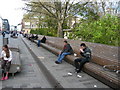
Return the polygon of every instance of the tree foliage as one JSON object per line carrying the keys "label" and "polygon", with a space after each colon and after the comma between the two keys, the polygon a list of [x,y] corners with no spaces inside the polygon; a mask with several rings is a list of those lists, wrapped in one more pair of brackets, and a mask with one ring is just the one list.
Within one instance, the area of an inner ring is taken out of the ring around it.
{"label": "tree foliage", "polygon": [[41,35],[52,36],[56,37],[57,35],[54,29],[46,28],[38,28],[36,29],[31,29],[30,33],[33,34],[37,34]]}
{"label": "tree foliage", "polygon": [[81,39],[81,40],[90,42],[99,43],[111,45],[120,46],[118,45],[119,43],[119,36],[120,32],[119,19],[117,16],[105,15],[107,16],[104,16],[98,20],[89,22],[90,23],[86,22],[86,21],[78,25],[78,27],[77,27],[72,31],[74,31],[70,36],[69,38],[73,38],[76,37],[76,39]]}
{"label": "tree foliage", "polygon": [[66,19],[72,16],[74,16],[82,10],[82,8],[89,2],[83,2],[85,3],[80,2],[80,1],[76,3],[75,2],[74,0],[65,0],[63,3],[62,0],[57,0],[59,1],[55,0],[52,0],[48,2],[42,2],[39,0],[36,2],[33,1],[35,0],[31,0],[31,2],[25,4],[28,6],[25,8],[24,9],[30,12],[40,13],[43,14],[43,15],[55,20],[57,24],[57,36],[59,37],[63,37],[63,31],[64,27],[63,27],[64,25],[62,24],[65,24]]}
{"label": "tree foliage", "polygon": [[[115,15],[117,14],[119,10],[119,6],[120,2],[119,2],[115,4],[112,2],[107,2],[110,0],[106,0],[104,3],[103,0],[97,1],[99,0],[87,0],[88,2],[83,1],[79,0],[75,3],[76,0],[63,0],[66,2],[62,2],[62,0],[58,0],[60,2],[57,2],[57,0],[50,0],[49,2],[42,2],[39,0],[37,1],[39,2],[34,2],[34,0],[31,0],[31,2],[25,4],[28,6],[25,8],[24,9],[31,13],[29,14],[31,15],[26,15],[25,18],[29,20],[32,15],[36,17],[36,16],[40,18],[39,19],[38,30],[37,28],[35,32],[35,29],[31,31],[31,33],[42,34],[53,36],[63,37],[64,33],[63,34],[63,29],[68,29],[72,28],[68,26],[68,20],[74,17],[81,17],[80,22],[79,24],[75,24],[75,29],[73,26],[73,31],[70,35],[69,38],[75,39],[79,39],[85,41],[91,42],[100,43],[111,45],[119,46],[119,27],[119,18],[116,16],[112,16],[113,13]],[[116,6],[116,9],[111,7]],[[110,13],[111,15],[109,15]]]}

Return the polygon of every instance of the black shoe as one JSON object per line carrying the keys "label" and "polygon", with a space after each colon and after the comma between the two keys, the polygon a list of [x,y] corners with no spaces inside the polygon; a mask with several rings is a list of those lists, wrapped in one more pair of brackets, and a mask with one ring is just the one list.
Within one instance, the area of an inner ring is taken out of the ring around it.
{"label": "black shoe", "polygon": [[60,62],[56,61],[55,62],[56,64],[60,64]]}
{"label": "black shoe", "polygon": [[77,73],[80,73],[82,71],[78,70]]}
{"label": "black shoe", "polygon": [[74,69],[76,70],[76,73],[80,73],[82,71],[78,69]]}

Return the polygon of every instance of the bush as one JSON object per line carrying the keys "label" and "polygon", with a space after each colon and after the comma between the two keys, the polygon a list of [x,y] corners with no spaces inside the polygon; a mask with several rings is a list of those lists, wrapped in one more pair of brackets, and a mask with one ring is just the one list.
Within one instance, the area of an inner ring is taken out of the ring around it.
{"label": "bush", "polygon": [[[79,26],[72,30],[74,31],[71,33],[69,38],[75,39],[79,39],[79,38],[83,40],[81,41],[84,41],[96,43],[106,44],[109,45],[120,46],[118,40],[119,42],[119,28],[120,30],[119,22],[119,18],[115,16],[108,15],[104,16],[98,20],[97,21],[93,21],[89,23],[88,22],[84,22],[80,24],[79,25]],[[74,38],[75,37],[77,38]]]}
{"label": "bush", "polygon": [[32,34],[36,34],[49,36],[57,36],[57,35],[55,31],[55,30],[47,28],[38,28],[36,29],[31,29],[30,33]]}

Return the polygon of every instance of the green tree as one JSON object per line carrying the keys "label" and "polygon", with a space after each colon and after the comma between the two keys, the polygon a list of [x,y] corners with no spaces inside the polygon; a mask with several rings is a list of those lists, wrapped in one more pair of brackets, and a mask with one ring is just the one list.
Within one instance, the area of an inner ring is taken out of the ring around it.
{"label": "green tree", "polygon": [[[82,8],[80,7],[84,7],[88,2],[83,3],[79,2],[75,3],[74,0],[72,3],[71,0],[65,0],[65,2],[63,2],[59,0],[57,1],[58,0],[53,0],[49,2],[42,2],[40,1],[36,2],[32,1],[26,4],[28,6],[25,8],[24,9],[30,12],[42,13],[43,14],[46,16],[53,18],[54,18],[57,23],[57,36],[59,37],[63,37],[63,27],[66,19],[77,14],[77,13],[81,11]],[[76,6],[79,5],[79,7]]]}
{"label": "green tree", "polygon": [[105,16],[104,16],[98,20],[90,22],[91,23],[85,22],[84,22],[78,25],[78,27],[77,27],[72,31],[74,31],[70,36],[69,38],[73,38],[76,37],[76,39],[80,39],[79,38],[84,41],[92,42],[97,43],[107,44],[110,45],[119,46],[119,36],[120,32],[119,19],[117,16],[107,15]]}

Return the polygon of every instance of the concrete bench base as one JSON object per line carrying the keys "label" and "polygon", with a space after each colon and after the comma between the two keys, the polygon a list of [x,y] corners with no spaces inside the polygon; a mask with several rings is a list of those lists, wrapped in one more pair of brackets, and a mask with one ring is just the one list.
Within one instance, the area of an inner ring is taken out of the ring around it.
{"label": "concrete bench base", "polygon": [[8,72],[13,74],[21,71],[21,62],[20,57],[19,48],[17,47],[9,47],[9,48],[12,52],[13,58],[11,64],[10,71]]}

